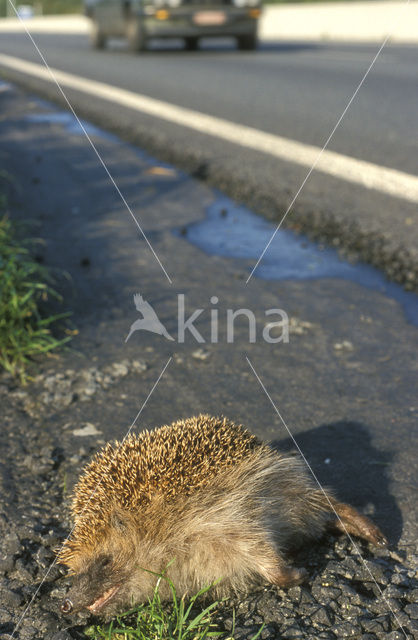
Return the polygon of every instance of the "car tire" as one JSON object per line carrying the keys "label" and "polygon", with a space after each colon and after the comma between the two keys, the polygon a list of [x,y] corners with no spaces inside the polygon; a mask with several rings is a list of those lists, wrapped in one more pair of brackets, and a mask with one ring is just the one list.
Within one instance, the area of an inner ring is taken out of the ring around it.
{"label": "car tire", "polygon": [[185,49],[188,51],[196,51],[198,48],[199,41],[197,37],[187,37],[184,39],[185,43]]}
{"label": "car tire", "polygon": [[127,37],[130,50],[134,52],[141,52],[146,51],[147,41],[144,30],[139,20],[133,19],[128,22],[127,29]]}
{"label": "car tire", "polygon": [[243,51],[256,50],[258,41],[256,34],[250,34],[242,36],[238,36],[237,40],[238,48]]}
{"label": "car tire", "polygon": [[106,37],[96,21],[93,21],[91,28],[90,35],[90,41],[92,48],[99,50],[106,48]]}

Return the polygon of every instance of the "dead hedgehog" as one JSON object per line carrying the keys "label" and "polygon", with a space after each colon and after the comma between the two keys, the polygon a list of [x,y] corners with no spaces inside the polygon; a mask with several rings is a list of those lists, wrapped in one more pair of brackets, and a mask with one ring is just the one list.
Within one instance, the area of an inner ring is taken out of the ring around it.
{"label": "dead hedgehog", "polygon": [[[195,592],[221,578],[220,582],[213,587],[216,598],[246,589],[257,581],[265,581],[283,588],[301,583],[307,575],[306,569],[289,566],[285,555],[289,548],[321,536],[328,524],[382,547],[388,543],[377,526],[350,506],[339,502],[329,493],[325,496],[313,481],[301,458],[279,454],[243,428],[225,419],[202,415],[127,437],[122,443],[107,444],[86,467],[74,490],[72,508],[75,524],[71,537],[65,541],[57,557],[74,575],[73,584],[61,606],[63,614],[85,609],[108,618],[134,604],[146,601],[152,596],[157,578],[165,569],[178,594]],[[164,579],[161,583],[161,597],[169,597],[168,585]]]}

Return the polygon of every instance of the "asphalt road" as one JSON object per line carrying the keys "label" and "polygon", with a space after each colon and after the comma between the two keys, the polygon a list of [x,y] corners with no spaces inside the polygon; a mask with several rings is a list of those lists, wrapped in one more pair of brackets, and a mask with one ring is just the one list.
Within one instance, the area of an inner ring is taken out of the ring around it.
{"label": "asphalt road", "polygon": [[[231,236],[240,216],[235,204],[184,173],[168,167],[101,131],[90,132],[117,183],[121,185],[145,232],[172,281],[168,281],[96,158],[68,118],[11,87],[0,94],[5,116],[0,128],[3,154],[15,183],[10,185],[9,201],[15,216],[36,221],[36,232],[43,239],[38,258],[57,273],[59,287],[79,333],[72,344],[77,352],[65,357],[57,369],[81,368],[90,361],[109,362],[126,357],[151,358],[154,364],[146,376],[149,383],[171,355],[173,360],[155,401],[146,406],[145,424],[169,423],[174,417],[204,411],[229,414],[254,428],[265,440],[283,440],[287,435],[244,356],[248,356],[294,432],[306,439],[310,456],[317,456],[325,473],[324,458],[342,459],[345,449],[353,465],[351,437],[358,441],[358,457],[364,456],[364,477],[359,484],[357,472],[334,473],[330,484],[339,486],[352,502],[367,505],[366,494],[381,505],[381,521],[394,540],[412,544],[414,511],[410,502],[416,467],[414,449],[416,408],[412,382],[416,374],[415,351],[417,330],[407,319],[406,308],[379,287],[364,287],[367,276],[359,267],[357,281],[336,277],[260,279],[256,276],[245,285],[252,260],[202,251],[193,240],[193,233],[214,210],[217,220],[238,220],[228,228],[219,227],[218,235]],[[131,388],[125,380],[123,404],[108,403],[99,425],[106,440],[118,435],[136,412],[137,400],[146,388],[133,379]],[[124,343],[131,323],[137,318],[131,296],[138,291],[152,304],[170,334],[178,338],[172,342],[144,331]],[[381,488],[370,468],[370,436],[383,459],[391,452],[391,485],[401,506],[403,525],[382,496]],[[261,336],[262,329],[270,320],[264,310],[283,308],[291,320],[290,343],[269,344]],[[234,343],[226,342],[226,309],[252,309],[257,319],[256,342],[250,340],[245,320],[237,323]],[[183,344],[178,333],[179,294],[185,294],[185,317],[203,308],[194,324],[206,342],[200,343],[188,330]],[[309,440],[311,428],[338,423],[337,433]],[[213,342],[211,309],[219,309],[219,339]],[[77,421],[98,422],[83,402]],[[46,409],[53,430],[57,426],[52,406]],[[289,260],[282,251],[275,259],[280,263]],[[332,448],[323,456],[324,443]],[[416,296],[409,294],[416,311]]]}
{"label": "asphalt road", "polygon": [[[379,47],[359,45],[354,46],[314,44],[265,45],[256,53],[243,54],[228,47],[211,44],[209,49],[194,53],[164,47],[139,57],[125,50],[121,43],[114,42],[106,52],[91,51],[85,36],[36,34],[36,41],[51,66],[82,76],[151,96],[168,102],[309,144],[322,146]],[[417,49],[393,46],[382,52],[365,84],[330,144],[329,148],[347,155],[414,174],[418,167],[418,141],[412,134],[416,126],[416,107],[418,95]],[[39,63],[39,57],[26,34],[2,34],[0,51]]]}
{"label": "asphalt road", "polygon": [[[243,225],[237,205],[196,179],[145,154],[141,149],[89,126],[90,134],[172,279],[170,285],[94,154],[69,116],[12,85],[1,84],[0,95],[2,117],[0,121],[1,164],[15,180],[3,181],[12,214],[16,219],[31,220],[43,242],[39,244],[38,259],[57,274],[57,286],[77,328],[71,351],[42,363],[38,379],[25,390],[18,389],[6,376],[0,380],[1,401],[5,416],[2,434],[3,467],[1,472],[0,530],[9,561],[3,567],[0,631],[10,634],[29,604],[53,556],[50,547],[58,545],[70,528],[63,502],[84,461],[103,441],[123,436],[137,415],[136,428],[142,429],[201,412],[229,415],[282,450],[294,449],[294,443],[259,382],[257,374],[322,484],[332,487],[340,497],[373,517],[388,536],[397,556],[378,557],[375,550],[361,548],[362,556],[384,568],[384,598],[357,580],[334,577],[330,583],[321,558],[309,554],[312,569],[308,589],[316,594],[318,585],[331,584],[331,601],[341,592],[345,599],[330,613],[333,631],[312,621],[303,606],[289,604],[297,629],[290,629],[287,637],[361,637],[377,624],[371,638],[410,637],[416,627],[405,600],[412,601],[416,536],[416,400],[412,383],[416,374],[416,329],[408,322],[402,306],[380,289],[366,288],[361,269],[357,281],[336,277],[272,280],[256,277],[244,285],[253,261],[201,250],[191,236],[214,210],[218,220]],[[64,590],[54,568],[13,636],[21,640],[79,638],[79,627],[69,626],[54,612]],[[147,332],[137,332],[125,342],[130,325],[138,318],[131,296],[139,291],[152,306],[170,333],[177,337],[178,294],[185,294],[187,317],[196,309],[204,310],[195,326],[207,340],[203,345],[188,334],[184,344]],[[78,106],[98,120],[106,115],[113,131],[116,116],[125,120],[121,132],[131,140],[125,125],[137,126],[138,115],[71,93]],[[267,321],[266,310],[284,308],[290,320],[290,343],[269,344],[260,338]],[[251,342],[245,320],[237,323],[234,343],[227,343],[225,325],[227,309],[253,309],[257,326],[257,342]],[[325,556],[346,576],[357,575],[356,553],[327,538]],[[216,158],[239,172],[239,164],[256,158],[247,152],[235,157],[219,141],[212,143]],[[208,139],[166,124],[165,139],[191,146]],[[219,342],[211,342],[211,310],[219,309]],[[290,623],[277,624],[264,635],[270,640],[283,637]],[[117,51],[104,54],[102,60],[131,60],[130,55]],[[103,389],[97,381],[111,366],[110,386]],[[355,190],[331,192],[337,204]],[[278,615],[268,602],[260,620]],[[143,117],[141,126],[156,127],[156,119]],[[164,53],[149,56],[149,61],[164,61]],[[253,168],[261,178],[268,163]],[[390,606],[403,606],[395,619]],[[299,237],[300,251],[307,244]],[[134,368],[137,360],[147,368]],[[352,608],[360,601],[363,610]]]}
{"label": "asphalt road", "polygon": [[[51,67],[212,116],[306,144],[322,147],[377,51],[378,46],[325,44],[267,44],[255,53],[237,52],[232,44],[209,44],[197,53],[184,52],[179,45],[164,45],[139,57],[128,52],[123,43],[114,41],[105,52],[91,51],[86,36],[35,34],[36,42]],[[79,113],[168,160],[182,166],[271,218],[279,220],[297,192],[308,171],[305,167],[192,130],[70,89],[65,91]],[[416,202],[411,202],[322,173],[314,172],[298,197],[286,221],[317,238],[335,241],[335,225],[327,225],[330,217],[337,223],[340,246],[383,269],[390,278],[415,287],[417,256]],[[413,133],[416,127],[415,107],[418,97],[417,68],[417,49],[413,47],[386,46],[333,137],[328,148],[346,156],[414,175],[417,169],[418,143]],[[26,34],[5,34],[1,34],[0,53],[39,63],[40,58]],[[57,89],[50,84],[6,69],[6,74],[23,81],[49,97],[57,99]],[[393,267],[395,254],[401,267]],[[369,238],[364,248],[362,237]]]}

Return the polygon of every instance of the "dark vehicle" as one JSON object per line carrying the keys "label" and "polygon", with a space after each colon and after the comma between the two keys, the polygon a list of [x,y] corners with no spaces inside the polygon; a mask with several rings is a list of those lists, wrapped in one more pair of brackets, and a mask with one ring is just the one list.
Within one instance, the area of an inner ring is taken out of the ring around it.
{"label": "dark vehicle", "polygon": [[92,19],[91,41],[94,48],[105,48],[107,37],[126,37],[132,51],[144,51],[150,38],[183,38],[187,49],[194,50],[198,47],[199,38],[232,36],[236,38],[239,48],[245,50],[255,49],[257,45],[258,20],[261,14],[260,0],[85,0],[86,15]]}

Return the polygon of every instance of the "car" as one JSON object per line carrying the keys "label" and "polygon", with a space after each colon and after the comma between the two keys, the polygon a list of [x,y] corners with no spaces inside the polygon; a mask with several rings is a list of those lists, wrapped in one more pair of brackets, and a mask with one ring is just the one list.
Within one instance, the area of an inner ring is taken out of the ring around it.
{"label": "car", "polygon": [[203,37],[219,37],[232,36],[236,38],[239,49],[252,51],[257,45],[258,22],[261,15],[261,0],[85,0],[85,13],[92,20],[91,43],[95,49],[103,49],[109,37],[127,37],[131,51],[145,51],[150,38],[184,38],[186,49],[193,50],[198,48],[199,39]]}

